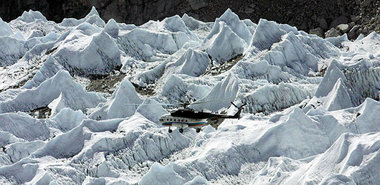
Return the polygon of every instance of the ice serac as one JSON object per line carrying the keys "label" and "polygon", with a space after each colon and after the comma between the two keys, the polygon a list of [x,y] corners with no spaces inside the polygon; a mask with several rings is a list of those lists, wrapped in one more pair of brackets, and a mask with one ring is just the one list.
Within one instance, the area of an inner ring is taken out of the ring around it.
{"label": "ice serac", "polygon": [[[12,182],[15,184],[20,184],[25,183],[33,179],[34,175],[35,176],[39,166],[37,163],[38,163],[38,161],[33,159],[25,159],[20,161],[19,161],[14,164],[0,167],[0,175],[9,178],[7,179],[12,179],[11,183]],[[10,183],[9,180],[8,183]]]}
{"label": "ice serac", "polygon": [[190,16],[185,13],[182,17],[182,19],[185,24],[188,28],[190,30],[201,40],[203,40],[208,36],[209,32],[212,28],[214,24],[214,22],[204,22],[197,20],[194,18]]}
{"label": "ice serac", "polygon": [[191,83],[193,79],[194,78],[187,75],[173,74],[168,77],[164,85],[160,94],[161,96],[166,97],[169,101],[173,103],[184,102],[189,101],[189,97],[190,98],[200,99],[206,96],[210,91],[212,87],[202,84],[203,83],[197,84]]}
{"label": "ice serac", "polygon": [[178,50],[182,46],[178,45],[174,39],[171,35],[167,33],[157,32],[139,28],[136,28],[132,30],[125,33],[120,33],[120,39],[118,40],[118,44],[121,50],[127,54],[137,59],[142,60],[150,60],[156,53],[171,54]]}
{"label": "ice serac", "polygon": [[108,101],[102,106],[90,115],[91,118],[96,119],[105,119],[120,118],[124,118],[130,116],[134,114],[137,108],[142,102],[141,98],[138,95],[135,89],[135,88],[130,81],[126,78],[125,78],[120,84],[118,88],[112,95],[111,99]]}
{"label": "ice serac", "polygon": [[157,123],[159,122],[159,118],[163,115],[168,113],[158,102],[152,99],[145,99],[143,103],[137,108],[136,112],[138,112],[148,119],[149,120],[154,122]]}
{"label": "ice serac", "polygon": [[315,94],[316,97],[322,97],[328,95],[329,93],[333,88],[335,84],[339,78],[344,81],[346,80],[346,77],[345,76],[338,66],[339,66],[339,64],[336,60],[332,60],[334,61],[331,61],[330,65],[327,70],[323,79],[318,87],[318,88]]}
{"label": "ice serac", "polygon": [[282,24],[278,24],[272,21],[268,21],[264,19],[260,19],[256,29],[252,37],[248,50],[250,49],[254,51],[263,51],[261,50],[269,49],[273,44],[278,42],[280,41],[282,36],[289,32],[299,33],[298,32],[298,30],[294,27],[292,27],[288,25]]}
{"label": "ice serac", "polygon": [[92,7],[90,12],[83,18],[78,20],[74,18],[64,18],[60,24],[62,26],[69,27],[73,26],[77,26],[82,23],[87,22],[87,23],[95,25],[102,28],[105,26],[105,22],[100,18],[99,14],[96,9],[95,7]]}
{"label": "ice serac", "polygon": [[294,85],[289,83],[282,83],[282,82],[278,85],[266,85],[257,89],[253,91],[253,93],[248,94],[244,97],[242,101],[247,102],[245,110],[251,113],[264,112],[262,113],[268,114],[280,110],[284,109],[299,103],[308,97],[312,95],[309,91],[301,86]]}
{"label": "ice serac", "polygon": [[[302,75],[307,76],[315,74],[319,70],[319,66],[323,65],[325,60],[332,58],[336,58],[340,56],[339,50],[330,43],[320,38],[321,37],[307,35],[303,32],[297,32],[289,31],[281,36],[277,43],[273,43],[268,51],[264,52],[259,55],[259,58],[267,60],[271,65],[277,65],[281,67],[283,71],[288,72],[292,74],[297,76]],[[255,53],[255,49],[249,54]],[[277,27],[281,27],[281,25],[277,25]]]}
{"label": "ice serac", "polygon": [[9,156],[12,162],[14,163],[21,160],[22,159],[27,157],[32,153],[45,145],[45,142],[44,142],[40,140],[35,140],[37,141],[25,142],[19,142],[8,145],[5,151]]}
{"label": "ice serac", "polygon": [[110,35],[111,37],[116,38],[118,37],[119,31],[119,26],[118,26],[116,21],[114,19],[110,19],[107,23],[104,28],[104,31]]}
{"label": "ice serac", "polygon": [[286,82],[290,80],[290,79],[294,76],[290,74],[281,70],[282,69],[278,66],[269,64],[267,60],[249,60],[245,61],[239,61],[236,65],[232,67],[231,71],[237,75],[240,79],[248,79],[253,81],[261,79],[264,79],[271,83],[278,84],[281,82]]}
{"label": "ice serac", "polygon": [[264,57],[269,63],[281,66],[282,67],[287,67],[293,70],[298,74],[302,74],[306,76],[310,70],[313,71],[318,71],[318,64],[319,58],[311,54],[311,52],[307,49],[313,49],[304,44],[302,40],[291,31],[283,36],[281,41],[275,45],[274,44],[269,52]]}
{"label": "ice serac", "polygon": [[79,84],[74,81],[70,74],[66,71],[62,70],[57,73],[56,75],[40,84],[38,87],[31,89],[23,89],[16,94],[1,101],[0,102],[0,111],[4,113],[5,112],[22,111],[30,111],[39,108],[45,107],[49,105],[53,100],[57,98],[62,94],[62,98],[64,99],[66,106],[76,110],[86,111],[87,108],[91,108],[97,106],[99,103],[104,101],[104,98],[96,93],[92,92],[88,92]]}
{"label": "ice serac", "polygon": [[[118,23],[111,18],[106,25],[93,7],[83,19],[68,18],[59,23],[48,21],[38,12],[30,11],[8,23],[0,20],[0,184],[139,184],[271,184],[375,184],[379,182],[380,112],[380,35],[374,33],[359,36],[356,41],[349,41],[345,37],[324,39],[289,26],[261,19],[258,25],[249,20],[242,20],[229,9],[213,22],[201,22],[187,15],[167,17],[160,21],[151,21],[139,26]],[[158,123],[161,116],[168,113],[161,103],[176,104],[194,99],[199,100],[189,107],[198,110],[207,109],[216,112],[228,107],[228,115],[236,114],[236,108],[229,105],[232,100],[238,105],[246,101],[241,119],[226,120],[216,129],[210,126],[203,127],[199,134],[190,128],[185,128],[182,134],[176,128],[170,133]],[[107,86],[107,93],[87,92],[83,86],[91,89],[95,80]],[[32,118],[51,109],[52,114],[43,119]]]}
{"label": "ice serac", "polygon": [[330,111],[342,109],[352,107],[353,105],[351,101],[350,94],[349,96],[348,90],[343,81],[340,77],[336,82],[333,88],[330,92],[326,97],[326,102],[324,106],[325,106],[328,111]]}
{"label": "ice serac", "polygon": [[90,11],[89,14],[88,13],[84,19],[87,20],[85,21],[91,24],[94,24],[100,27],[104,27],[105,26],[105,22],[101,19],[99,14],[94,6],[93,6]]}
{"label": "ice serac", "polygon": [[374,98],[378,98],[379,96],[380,80],[380,69],[375,63],[364,60],[363,62],[357,62],[351,65],[347,66],[341,64],[334,60],[333,60],[328,68],[326,73],[315,94],[316,98],[327,96],[333,89],[338,79],[341,79],[341,84],[345,87],[350,100],[353,106],[357,106],[361,104],[367,97]]}
{"label": "ice serac", "polygon": [[357,107],[356,116],[355,114],[356,119],[353,120],[349,125],[349,126],[355,133],[359,133],[363,134],[364,133],[375,132],[379,132],[380,130],[380,119],[378,119],[379,114],[380,110],[380,102],[372,99],[371,98],[367,98],[361,105]]}
{"label": "ice serac", "polygon": [[212,59],[219,63],[223,63],[243,53],[247,47],[251,39],[252,35],[247,26],[244,22],[240,20],[238,16],[229,9],[228,8],[224,14],[221,17],[216,19],[214,23],[213,27],[209,34],[205,39],[203,43],[206,48],[207,53],[212,57]]}
{"label": "ice serac", "polygon": [[63,98],[62,92],[58,97],[59,98],[54,99],[48,106],[51,110],[51,115],[56,115],[59,111],[60,113],[60,110],[67,107],[65,103],[65,100]]}
{"label": "ice serac", "polygon": [[198,37],[193,33],[192,33],[179,16],[174,16],[172,17],[166,18],[162,21],[150,21],[139,27],[125,32],[121,33],[118,42],[120,49],[124,51],[127,54],[139,60],[150,61],[156,61],[162,58],[163,55],[172,54],[182,48],[186,43],[193,42],[199,42]]}
{"label": "ice serac", "polygon": [[[99,133],[93,133],[91,139],[85,143],[85,146],[81,152],[73,160],[78,161],[89,159],[96,163],[98,162],[97,156],[105,156],[101,152],[107,153],[108,166],[116,167],[121,165],[127,168],[146,161],[157,161],[161,160],[165,157],[183,149],[189,146],[191,140],[186,136],[182,135],[178,132],[171,134],[169,134],[158,129],[157,124],[148,120],[139,114],[135,114],[128,119],[126,119],[121,122],[116,122],[116,129],[107,131],[113,131],[113,133],[109,132],[103,132],[106,130],[100,128],[105,127],[112,122],[108,120],[97,123]],[[90,172],[94,170],[94,172],[97,171],[96,166],[86,166]],[[93,126],[89,129],[93,132],[95,131]],[[86,127],[90,125],[85,123]],[[92,120],[88,122],[94,122]],[[123,161],[121,162],[121,157]]]}
{"label": "ice serac", "polygon": [[47,19],[38,11],[28,10],[30,11],[24,11],[22,15],[15,20],[20,20],[27,23],[33,22],[37,20],[47,21]]}
{"label": "ice serac", "polygon": [[349,89],[349,93],[351,98],[352,103],[356,106],[360,105],[367,98],[380,99],[380,66],[374,62],[369,62],[364,60],[363,62],[360,62],[353,66],[345,67],[345,75],[347,80],[344,82]]}
{"label": "ice serac", "polygon": [[24,113],[18,112],[20,113],[14,113],[0,114],[0,130],[4,132],[7,132],[17,137],[28,141],[39,140],[45,140],[49,138],[50,136],[50,130],[45,121],[32,118],[32,117]]}
{"label": "ice serac", "polygon": [[169,68],[173,66],[178,66],[179,68],[176,73],[183,74],[188,74],[186,75],[197,77],[203,74],[205,74],[204,73],[211,62],[207,54],[208,53],[203,52],[199,50],[188,49],[184,55],[177,61],[171,65],[167,65],[166,68]]}
{"label": "ice serac", "polygon": [[9,36],[13,34],[13,30],[11,28],[8,23],[4,22],[0,17],[0,37],[7,36]]}
{"label": "ice serac", "polygon": [[205,24],[202,22],[197,20],[185,13],[184,15],[183,13],[182,19],[185,24],[190,30],[194,30],[198,28],[199,28],[199,27],[202,23]]}
{"label": "ice serac", "polygon": [[10,37],[0,37],[0,66],[2,67],[11,65],[15,63],[21,58],[22,58],[27,51],[27,49],[25,46],[25,41],[20,40]]}
{"label": "ice serac", "polygon": [[100,33],[97,33],[90,36],[82,35],[76,35],[76,32],[74,32],[66,38],[62,44],[57,48],[57,52],[54,54],[54,58],[69,71],[79,75],[100,74],[106,74],[115,69],[116,68],[121,66],[120,56],[120,52],[114,40],[105,32],[101,31]]}
{"label": "ice serac", "polygon": [[195,102],[195,103],[200,102],[207,102],[200,105],[193,105],[190,107],[201,110],[217,111],[223,108],[226,108],[230,106],[231,102],[233,102],[235,99],[239,89],[239,81],[234,75],[230,73],[222,81],[215,85],[208,95],[201,99]]}
{"label": "ice serac", "polygon": [[[257,24],[253,23],[250,19],[243,19],[245,20],[241,20],[244,22],[248,29],[251,34],[251,38],[253,34],[257,27]],[[250,39],[247,43],[249,44],[250,43]]]}
{"label": "ice serac", "polygon": [[40,69],[36,73],[33,77],[33,78],[26,82],[23,86],[23,88],[30,89],[34,87],[38,87],[41,83],[50,78],[54,76],[57,72],[61,70],[65,70],[63,66],[58,63],[52,56],[49,56],[44,63]]}
{"label": "ice serac", "polygon": [[52,156],[56,158],[68,158],[72,157],[81,151],[84,145],[85,137],[82,126],[78,126],[68,132],[61,134],[47,142],[46,145],[45,145],[33,153],[31,155],[35,157]]}
{"label": "ice serac", "polygon": [[147,174],[144,175],[139,183],[141,185],[160,184],[180,185],[184,184],[185,180],[174,171],[170,165],[164,166],[163,166],[158,163],[154,163],[150,169]]}
{"label": "ice serac", "polygon": [[161,22],[159,22],[157,26],[159,31],[171,33],[177,33],[172,35],[178,43],[181,45],[190,40],[198,41],[199,40],[197,36],[189,30],[184,21],[177,15],[167,18],[166,18]]}
{"label": "ice serac", "polygon": [[52,125],[53,127],[58,129],[62,131],[63,132],[67,132],[81,124],[81,122],[85,119],[87,119],[87,116],[80,110],[75,111],[69,108],[64,108],[60,110],[58,114],[55,115],[50,119],[55,122]]}
{"label": "ice serac", "polygon": [[231,11],[232,10],[228,8],[221,17],[217,18],[216,17],[215,24],[220,24],[218,23],[222,21],[225,22],[231,29],[231,30],[248,44],[250,42],[252,35],[244,21],[239,19],[238,15]]}
{"label": "ice serac", "polygon": [[206,48],[206,52],[212,57],[212,59],[219,63],[223,63],[226,61],[230,60],[230,59],[243,53],[246,46],[246,45],[245,41],[236,34],[225,22],[221,21],[219,23],[215,23],[213,28],[211,32],[208,37],[204,40],[204,44]]}

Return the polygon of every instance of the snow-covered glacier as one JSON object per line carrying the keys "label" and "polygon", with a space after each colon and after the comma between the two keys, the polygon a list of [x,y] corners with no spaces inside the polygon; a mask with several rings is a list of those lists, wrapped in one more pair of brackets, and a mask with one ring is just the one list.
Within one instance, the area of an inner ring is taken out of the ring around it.
{"label": "snow-covered glacier", "polygon": [[[346,36],[326,39],[301,31],[294,27],[262,19],[257,24],[249,20],[242,20],[229,9],[213,22],[203,22],[186,15],[169,17],[159,21],[151,21],[139,26],[117,22],[112,19],[106,22],[100,18],[94,7],[83,19],[66,18],[60,23],[47,20],[40,12],[30,10],[10,22],[0,21],[0,184],[139,184],[143,185],[162,184],[180,185],[213,184],[380,184],[380,35],[374,32],[350,42]],[[240,120],[226,120],[216,129],[210,126],[205,126],[199,134],[188,128],[182,134],[175,130],[171,133],[158,123],[159,118],[173,109],[170,105],[188,101],[195,102],[189,107],[201,111],[225,112],[233,115],[237,110],[230,102],[240,105],[246,103]]]}

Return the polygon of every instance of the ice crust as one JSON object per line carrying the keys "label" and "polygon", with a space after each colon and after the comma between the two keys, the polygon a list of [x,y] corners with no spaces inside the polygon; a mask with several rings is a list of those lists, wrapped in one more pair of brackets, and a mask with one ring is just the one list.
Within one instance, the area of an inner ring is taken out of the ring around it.
{"label": "ice crust", "polygon": [[[253,184],[377,184],[380,180],[380,118],[380,35],[376,33],[360,36],[356,41],[348,41],[347,36],[325,39],[298,30],[294,27],[262,19],[256,24],[249,20],[242,20],[229,9],[213,22],[202,22],[188,15],[168,17],[160,21],[151,21],[139,26],[121,23],[111,19],[106,23],[101,19],[96,9],[92,8],[88,15],[81,19],[67,18],[60,23],[49,21],[38,11],[26,11],[18,18],[9,22],[0,21],[0,184]],[[229,102],[239,105],[247,103],[239,120],[226,120],[216,129],[208,125],[199,133],[187,127],[182,135],[175,128],[172,133],[158,123],[161,116],[169,113],[171,108],[168,104],[178,104],[188,101],[195,102],[190,107],[199,111],[226,112],[232,116],[237,110]],[[96,83],[101,83],[97,92],[88,92]]]}

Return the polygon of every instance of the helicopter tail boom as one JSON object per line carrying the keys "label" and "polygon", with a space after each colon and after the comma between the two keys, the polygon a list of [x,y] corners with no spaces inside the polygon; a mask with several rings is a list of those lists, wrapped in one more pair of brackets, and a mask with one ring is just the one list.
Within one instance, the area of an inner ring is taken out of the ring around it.
{"label": "helicopter tail boom", "polygon": [[242,110],[243,110],[243,107],[247,104],[245,103],[244,103],[240,106],[235,105],[232,101],[231,104],[237,108],[239,110],[232,116],[225,116],[224,118],[236,119],[240,119],[240,115]]}

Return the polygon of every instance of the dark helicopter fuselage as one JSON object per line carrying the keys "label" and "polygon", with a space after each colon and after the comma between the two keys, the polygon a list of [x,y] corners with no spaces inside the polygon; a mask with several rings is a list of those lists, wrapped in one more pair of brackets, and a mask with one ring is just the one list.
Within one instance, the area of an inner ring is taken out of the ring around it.
{"label": "dark helicopter fuselage", "polygon": [[235,106],[239,109],[238,110],[235,115],[217,114],[209,112],[197,111],[192,109],[186,108],[179,109],[161,117],[160,121],[163,126],[169,126],[169,132],[171,132],[170,126],[178,127],[180,130],[180,132],[183,132],[183,128],[190,127],[196,128],[198,133],[202,127],[208,125],[210,125],[216,129],[217,129],[220,124],[226,119],[239,119],[242,108],[245,104],[239,107],[233,104]]}

